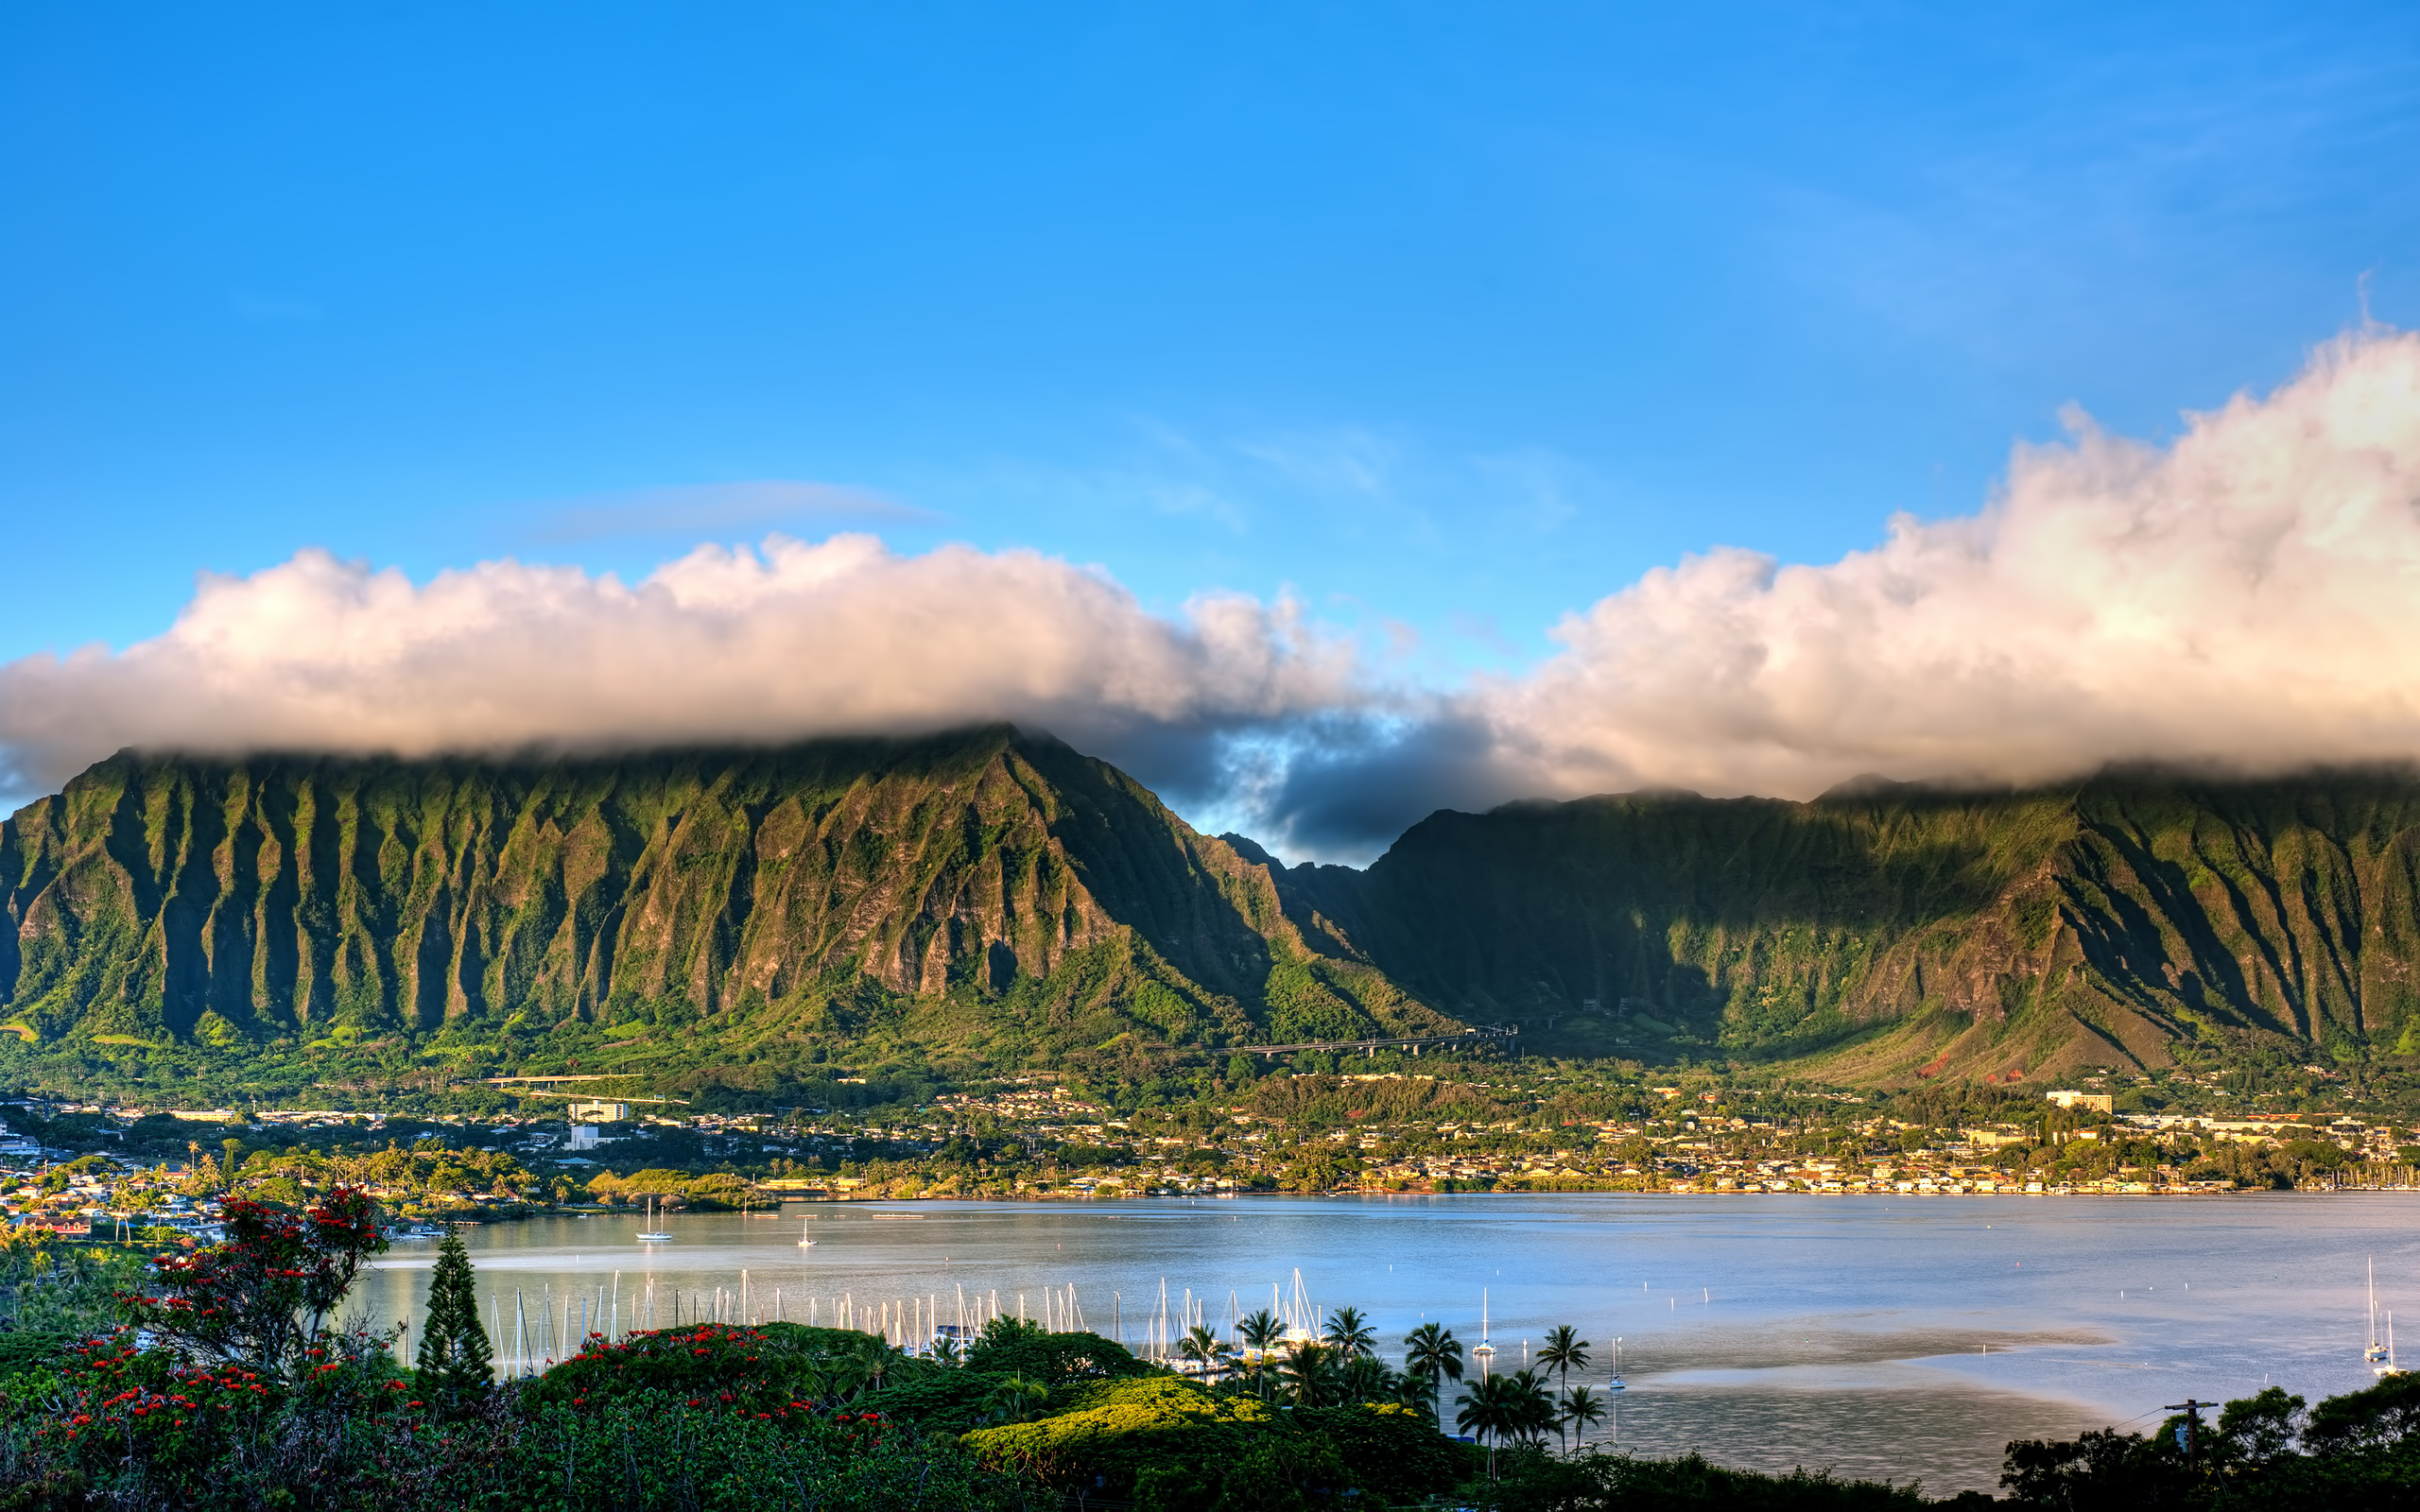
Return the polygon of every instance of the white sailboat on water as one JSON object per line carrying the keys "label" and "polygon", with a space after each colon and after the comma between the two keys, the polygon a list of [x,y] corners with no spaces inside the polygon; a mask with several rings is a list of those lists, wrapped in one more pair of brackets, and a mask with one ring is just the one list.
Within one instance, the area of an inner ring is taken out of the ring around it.
{"label": "white sailboat on water", "polygon": [[1488,1293],[1483,1287],[1482,1296],[1482,1340],[1472,1351],[1473,1357],[1478,1361],[1483,1379],[1495,1351],[1489,1338]]}
{"label": "white sailboat on water", "polygon": [[812,1220],[803,1219],[802,1228],[802,1238],[797,1242],[798,1247],[811,1247],[816,1245],[816,1241],[808,1235],[808,1223]]}
{"label": "white sailboat on water", "polygon": [[2374,1375],[2383,1377],[2394,1372],[2390,1323],[2390,1341],[2384,1344],[2380,1342],[2378,1329],[2378,1314],[2375,1292],[2375,1262],[2372,1256],[2368,1264],[2369,1343],[2363,1353],[2364,1362],[2372,1367]]}
{"label": "white sailboat on water", "polygon": [[1620,1373],[1619,1361],[1619,1347],[1621,1340],[1617,1335],[1613,1345],[1612,1374],[1606,1387],[1609,1393],[1618,1393],[1626,1390],[1626,1385]]}
{"label": "white sailboat on water", "polygon": [[649,1197],[648,1201],[648,1228],[640,1232],[636,1237],[640,1242],[647,1243],[669,1242],[673,1237],[669,1232],[657,1228],[654,1211],[655,1198]]}

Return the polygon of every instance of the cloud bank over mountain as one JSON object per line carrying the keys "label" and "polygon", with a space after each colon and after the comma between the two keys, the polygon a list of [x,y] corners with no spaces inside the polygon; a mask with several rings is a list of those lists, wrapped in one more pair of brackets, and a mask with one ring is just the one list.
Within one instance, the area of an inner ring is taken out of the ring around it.
{"label": "cloud bank over mountain", "polygon": [[452,751],[768,740],[1015,719],[1121,762],[1197,811],[1238,816],[1295,854],[1366,855],[1430,807],[1661,785],[1805,797],[1858,773],[2001,782],[2045,782],[2131,759],[2204,763],[2247,771],[2420,756],[2420,335],[2370,330],[2329,344],[2285,387],[2196,417],[2165,447],[2107,436],[2078,416],[2068,443],[2016,451],[2001,492],[1971,517],[1892,521],[1883,544],[1825,565],[1790,565],[1728,547],[1651,573],[1560,625],[1561,651],[1531,670],[1442,690],[1409,686],[1290,603],[1205,594],[1171,619],[1152,614],[1107,576],[1034,554],[951,548],[903,558],[865,535],[694,551],[633,585],[573,569],[489,562],[421,584],[311,551],[247,578],[207,578],[170,631],[119,652],[95,648],[0,666],[0,746],[19,785],[46,788],[117,747]]}
{"label": "cloud bank over mountain", "polygon": [[1750,552],[1720,550],[1651,575],[1558,628],[1564,650],[1529,677],[1476,689],[1470,699],[1522,783],[1563,792],[1649,782],[1804,796],[1858,772],[2031,782],[2127,760],[2198,761],[2257,770],[2325,761],[2404,759],[2420,753],[2420,336],[2377,335],[2334,342],[2280,391],[2192,418],[2165,449],[2114,438],[2072,415],[2070,444],[2017,451],[2000,495],[1978,515],[1929,524],[1896,518],[1883,545],[1827,565],[1781,567]]}
{"label": "cloud bank over mountain", "polygon": [[760,550],[701,546],[631,585],[575,569],[498,561],[441,575],[425,585],[312,550],[247,578],[209,577],[167,633],[126,649],[24,659],[0,669],[0,739],[22,784],[48,788],[112,748],[431,752],[620,748],[672,744],[779,741],[818,734],[917,731],[1009,718],[1201,782],[1215,734],[1332,709],[1354,698],[1352,648],[1306,625],[1295,605],[1204,594],[1173,621],[1151,614],[1106,576],[1032,553],[948,547],[903,558],[864,535],[839,535],[817,545],[773,537]]}

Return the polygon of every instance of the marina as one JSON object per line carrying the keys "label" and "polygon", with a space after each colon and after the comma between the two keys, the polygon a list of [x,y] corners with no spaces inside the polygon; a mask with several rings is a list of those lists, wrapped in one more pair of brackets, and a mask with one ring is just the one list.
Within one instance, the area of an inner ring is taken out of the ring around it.
{"label": "marina", "polygon": [[[1102,1204],[818,1204],[786,1210],[818,1243],[731,1212],[660,1215],[664,1242],[638,1242],[638,1211],[466,1229],[500,1368],[537,1369],[594,1332],[776,1319],[877,1331],[904,1348],[968,1338],[994,1314],[1095,1331],[1171,1365],[1189,1327],[1228,1334],[1240,1315],[1270,1307],[1288,1336],[1310,1336],[1338,1307],[1361,1309],[1391,1362],[1412,1327],[1441,1321],[1469,1351],[1468,1371],[1518,1368],[1552,1326],[1568,1323],[1595,1344],[1594,1365],[1571,1381],[1621,1394],[1589,1439],[1654,1455],[1699,1450],[1726,1464],[1922,1479],[1935,1492],[1994,1486],[2007,1440],[2157,1421],[2162,1404],[2189,1396],[2223,1401],[2276,1383],[2311,1400],[2367,1385],[2367,1267],[2375,1257],[2380,1347],[2388,1313],[2420,1280],[2420,1199],[2402,1194],[2282,1194],[2257,1200],[1955,1199],[1843,1205],[1812,1195],[1631,1199],[1603,1196],[1183,1200]],[[412,1244],[384,1255],[355,1295],[380,1318],[416,1317],[436,1246]]]}

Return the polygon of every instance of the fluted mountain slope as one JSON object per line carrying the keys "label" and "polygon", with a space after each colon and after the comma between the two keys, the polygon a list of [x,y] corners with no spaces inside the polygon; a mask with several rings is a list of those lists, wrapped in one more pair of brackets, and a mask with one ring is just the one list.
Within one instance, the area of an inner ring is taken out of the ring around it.
{"label": "fluted mountain slope", "polygon": [[796,1068],[854,1055],[865,1042],[948,1048],[992,1064],[1400,1033],[1516,1018],[1539,1049],[1804,1061],[1841,1080],[2045,1076],[2080,1064],[2162,1063],[2179,1038],[2273,1049],[2420,1056],[2420,777],[2370,771],[2238,784],[2134,772],[2031,793],[1955,793],[1873,782],[1808,803],[1650,793],[1431,816],[1368,869],[1277,866],[1247,839],[1201,836],[1125,775],[1051,740],[999,728],[916,741],[824,741],[778,749],[502,762],[114,757],[0,827],[0,1023],[39,1052],[285,1049],[522,1038],[577,1020],[593,1064],[693,1074],[714,1057]]}
{"label": "fluted mountain slope", "polygon": [[2077,1064],[2163,1063],[2179,1036],[2242,1045],[2420,1054],[2420,780],[2406,772],[2335,773],[2268,782],[2221,782],[2136,771],[2044,791],[1968,795],[1871,782],[1809,803],[1643,794],[1432,815],[1366,871],[1303,866],[1277,874],[1289,912],[1314,945],[1368,960],[1446,1012],[1557,1024],[1563,1043],[1637,1054],[1723,1049],[1766,1057],[1817,1053],[1829,1074],[1879,1081],[1944,1074],[2032,1077]]}
{"label": "fluted mountain slope", "polygon": [[1054,741],[1001,728],[917,741],[824,741],[786,748],[519,762],[263,757],[238,761],[119,755],[0,825],[0,1019],[28,1042],[261,1044],[474,1026],[738,1015],[831,1025],[873,1003],[946,1002],[1012,1023],[1030,1049],[1066,1053],[1131,1037],[1167,1046],[1442,1028],[1446,1022],[1364,965],[1305,950],[1279,904],[1267,868],[1192,831],[1131,779]]}

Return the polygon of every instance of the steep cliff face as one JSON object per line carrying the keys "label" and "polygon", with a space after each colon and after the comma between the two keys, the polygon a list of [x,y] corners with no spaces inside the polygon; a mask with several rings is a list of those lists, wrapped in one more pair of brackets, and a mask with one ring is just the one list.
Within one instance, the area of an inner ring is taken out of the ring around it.
{"label": "steep cliff face", "polygon": [[810,1017],[871,986],[902,998],[1003,1004],[1050,1041],[1132,1034],[1193,1044],[1289,1037],[1307,1026],[1428,1028],[1445,1022],[1364,965],[1306,951],[1285,916],[1267,868],[1190,830],[1132,780],[1057,743],[998,729],[928,740],[823,742],[775,750],[513,763],[267,758],[230,762],[120,756],[0,825],[0,1019],[38,1043],[70,1037],[222,1044],[527,1019],[616,1021],[668,1005],[692,1015],[786,1007]]}
{"label": "steep cliff face", "polygon": [[2221,783],[2134,773],[2029,794],[1964,795],[1875,784],[1808,803],[1656,794],[1511,805],[1485,815],[1438,814],[1415,828],[1366,873],[1306,866],[1278,874],[1288,909],[1312,943],[1368,960],[1449,1012],[1553,1023],[1573,1048],[1819,1057],[1831,1074],[1881,1080],[1930,1074],[2037,1075],[2079,1063],[2163,1062],[2179,1035],[2420,1052],[2419,782],[2408,774],[2359,773],[2263,783]]}
{"label": "steep cliff face", "polygon": [[[1459,1022],[1519,1019],[1539,1049],[1801,1059],[1840,1079],[2045,1076],[2080,1063],[2163,1062],[2179,1037],[2420,1055],[2420,778],[2374,772],[2233,785],[2136,774],[2034,793],[1965,795],[1876,784],[1807,803],[1650,794],[1431,816],[1368,870],[1276,867],[1249,840],[1201,836],[1119,771],[1051,741],[999,728],[925,740],[519,763],[116,757],[0,827],[0,1024],[33,1045],[292,1045],[562,1023],[745,1022],[747,1040],[844,1044],[883,1013],[891,1038],[1022,1057],[1435,1032]],[[631,1062],[683,1054],[661,1034],[614,1041]]]}

